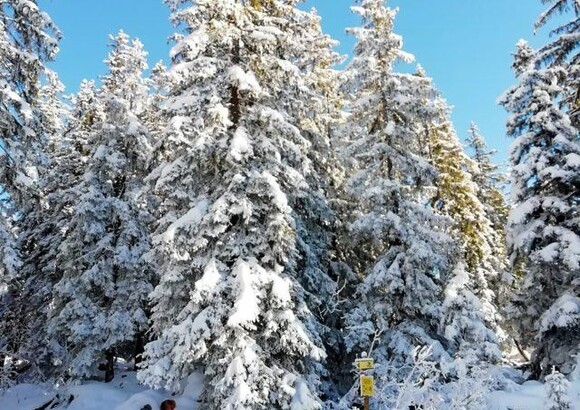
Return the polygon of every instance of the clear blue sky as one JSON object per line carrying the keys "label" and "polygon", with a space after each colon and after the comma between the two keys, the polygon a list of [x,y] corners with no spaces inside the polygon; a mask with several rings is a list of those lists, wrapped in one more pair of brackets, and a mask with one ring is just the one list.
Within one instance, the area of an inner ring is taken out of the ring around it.
{"label": "clear blue sky", "polygon": [[[499,151],[498,160],[504,160],[510,141],[505,137],[504,127],[506,112],[495,104],[498,97],[514,81],[510,70],[511,54],[518,39],[527,38],[534,45],[542,44],[547,35],[533,36],[533,23],[542,9],[540,0],[390,0],[388,5],[400,8],[395,30],[404,37],[405,50],[414,54],[417,60],[427,71],[454,109],[454,122],[462,140],[471,121],[475,121],[492,146]],[[167,39],[173,31],[168,19],[169,12],[161,0],[39,0],[40,6],[49,13],[64,35],[58,60],[53,66],[59,73],[69,92],[75,92],[82,78],[97,78],[106,70],[103,61],[107,54],[108,34],[114,34],[121,29],[142,41],[150,55],[150,65],[163,58],[167,63],[169,46]],[[353,40],[343,32],[346,27],[358,24],[358,19],[350,11],[351,0],[308,0],[306,6],[315,6],[323,18],[324,30],[342,43],[338,51],[344,54],[351,54]]]}

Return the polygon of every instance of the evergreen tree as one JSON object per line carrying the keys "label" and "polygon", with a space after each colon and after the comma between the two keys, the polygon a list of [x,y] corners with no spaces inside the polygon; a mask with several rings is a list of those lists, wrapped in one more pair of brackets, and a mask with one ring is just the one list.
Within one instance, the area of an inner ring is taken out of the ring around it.
{"label": "evergreen tree", "polygon": [[455,361],[451,370],[454,376],[458,376],[462,378],[469,378],[476,369],[485,367],[487,363],[497,363],[501,358],[501,353],[496,335],[490,328],[487,316],[489,308],[474,294],[473,289],[477,288],[476,280],[461,261],[456,267],[454,272],[445,289],[444,316],[442,323],[443,334],[453,347]]}
{"label": "evergreen tree", "polygon": [[0,326],[2,330],[0,338],[0,373],[4,367],[4,352],[14,355],[18,347],[12,337],[18,330],[9,325],[10,317],[9,313],[13,311],[12,303],[19,290],[18,271],[21,264],[21,253],[18,248],[17,237],[19,226],[26,218],[30,210],[38,206],[39,175],[46,163],[43,154],[43,146],[45,139],[39,101],[40,80],[45,71],[44,64],[56,55],[60,34],[46,13],[39,9],[35,0],[5,0],[0,3],[0,198],[0,235],[2,242],[0,253],[0,314]]}
{"label": "evergreen tree", "polygon": [[564,375],[563,375],[554,369],[551,374],[545,377],[546,385],[548,396],[544,406],[548,410],[568,410],[572,408],[572,403],[569,396],[570,387],[570,383]]}
{"label": "evergreen tree", "polygon": [[[498,323],[501,319],[497,310],[493,288],[497,288],[501,272],[496,260],[495,251],[497,236],[493,229],[492,223],[487,216],[486,209],[478,197],[478,188],[470,172],[472,165],[461,144],[449,119],[449,111],[444,101],[437,99],[436,104],[440,113],[437,121],[430,126],[430,157],[438,172],[435,184],[437,190],[433,200],[434,207],[441,213],[453,219],[453,231],[460,244],[460,257],[465,263],[465,269],[470,277],[466,284],[481,302],[485,320],[490,327],[498,330]],[[494,357],[484,353],[486,359],[496,360],[501,357],[497,348]],[[486,335],[484,339],[488,341],[494,336]]]}
{"label": "evergreen tree", "polygon": [[73,187],[76,196],[68,218],[66,235],[59,245],[56,261],[63,273],[54,290],[53,308],[49,325],[51,336],[63,339],[68,355],[66,365],[71,376],[76,378],[94,376],[101,361],[106,360],[104,381],[110,381],[114,376],[113,362],[116,355],[130,359],[134,357],[132,350],[134,344],[147,328],[147,296],[152,290],[151,269],[143,257],[149,248],[146,215],[140,202],[140,195],[149,154],[148,134],[139,117],[147,100],[147,85],[141,74],[146,67],[146,56],[141,43],[120,32],[112,41],[112,50],[106,62],[110,70],[103,80],[103,87],[99,95],[102,106],[102,119],[93,123],[88,132],[88,155],[86,167],[77,185]]}
{"label": "evergreen tree", "polygon": [[173,20],[186,28],[172,50],[171,87],[165,106],[168,120],[160,166],[149,176],[153,192],[159,199],[160,219],[153,238],[152,259],[158,264],[160,283],[154,291],[153,328],[156,340],[148,344],[140,380],[154,386],[178,390],[182,380],[198,366],[204,368],[206,379],[205,403],[208,408],[225,409],[292,408],[309,409],[320,408],[321,378],[327,377],[322,363],[326,355],[320,335],[324,328],[318,310],[324,308],[325,294],[335,290],[335,285],[326,272],[325,261],[320,259],[329,240],[323,227],[331,217],[324,195],[323,164],[319,147],[325,144],[324,123],[325,78],[336,55],[330,51],[331,41],[320,32],[318,15],[299,10],[291,0],[246,1],[198,0],[194,2],[171,1]]}
{"label": "evergreen tree", "polygon": [[570,373],[574,362],[573,356],[578,353],[578,334],[580,327],[580,249],[580,227],[578,211],[580,178],[580,144],[578,132],[566,111],[562,110],[559,103],[565,90],[560,84],[566,72],[561,66],[539,67],[533,50],[523,41],[518,44],[513,67],[520,82],[508,91],[500,101],[511,114],[507,124],[508,135],[516,138],[510,152],[512,196],[515,206],[509,218],[508,244],[512,266],[521,266],[525,273],[511,307],[511,316],[522,343],[533,349],[533,369],[536,376],[545,375],[552,366],[557,366],[564,374]]}
{"label": "evergreen tree", "polygon": [[[469,168],[472,179],[476,187],[476,193],[478,200],[483,204],[485,216],[491,223],[491,230],[486,231],[485,239],[491,251],[487,258],[482,262],[482,268],[492,272],[488,280],[488,287],[494,294],[493,302],[501,313],[510,298],[512,290],[511,286],[514,280],[508,271],[507,248],[505,240],[506,236],[506,228],[509,209],[506,199],[502,191],[505,181],[505,177],[499,170],[499,165],[494,164],[493,159],[495,151],[489,149],[484,138],[480,133],[476,124],[472,123],[467,141],[472,153]],[[500,340],[506,338],[507,334],[499,328],[495,328]]]}
{"label": "evergreen tree", "polygon": [[[489,237],[491,225],[477,196],[477,189],[468,171],[469,159],[465,154],[448,119],[448,109],[421,68],[414,74],[396,73],[393,66],[399,61],[410,61],[410,56],[402,51],[402,38],[392,32],[396,11],[386,7],[383,0],[364,0],[353,10],[363,17],[363,27],[351,30],[358,39],[353,60],[345,72],[351,100],[346,130],[350,144],[344,151],[349,170],[346,191],[357,205],[351,209],[350,232],[354,255],[353,266],[362,279],[356,294],[357,303],[347,315],[347,348],[352,351],[371,351],[379,364],[375,370],[379,390],[383,392],[380,405],[388,406],[400,383],[413,377],[416,349],[431,346],[430,357],[439,375],[426,390],[442,388],[441,384],[462,377],[474,377],[477,368],[502,357],[492,327],[497,318],[493,295],[486,281],[493,272],[483,272],[478,264],[491,257]],[[432,396],[444,396],[443,391]]]}
{"label": "evergreen tree", "polygon": [[[55,72],[46,72],[46,81],[39,93],[39,108],[46,138],[44,152],[46,163],[39,178],[38,195],[39,199],[36,207],[29,209],[25,218],[21,221],[18,246],[22,254],[22,264],[19,274],[18,288],[12,308],[9,327],[19,329],[15,336],[15,344],[18,348],[18,357],[30,366],[29,377],[43,379],[53,372],[58,355],[56,345],[47,335],[46,330],[47,313],[50,305],[52,290],[57,277],[52,259],[56,253],[56,248],[63,231],[62,218],[55,210],[61,206],[52,199],[55,194],[65,187],[54,184],[55,154],[63,137],[65,122],[70,122],[69,109],[62,100],[64,88]],[[66,172],[57,178],[66,177],[68,170],[59,170]]]}
{"label": "evergreen tree", "polygon": [[358,254],[354,268],[362,278],[356,297],[358,303],[347,315],[347,348],[358,352],[372,350],[377,362],[385,364],[376,373],[382,387],[387,388],[385,382],[406,377],[405,370],[413,364],[415,346],[433,346],[433,359],[439,363],[450,359],[446,344],[438,331],[443,313],[441,296],[451,268],[455,245],[447,232],[450,222],[446,217],[438,216],[429,205],[436,172],[424,155],[426,140],[424,124],[434,117],[433,90],[429,79],[422,75],[398,74],[392,70],[398,60],[410,58],[401,50],[402,38],[392,32],[396,11],[385,7],[383,0],[364,0],[353,10],[363,18],[363,26],[350,30],[357,38],[355,56],[344,74],[351,86],[348,126],[345,130],[350,143],[344,153],[350,161],[346,191],[358,205],[352,212],[350,227],[351,241]]}

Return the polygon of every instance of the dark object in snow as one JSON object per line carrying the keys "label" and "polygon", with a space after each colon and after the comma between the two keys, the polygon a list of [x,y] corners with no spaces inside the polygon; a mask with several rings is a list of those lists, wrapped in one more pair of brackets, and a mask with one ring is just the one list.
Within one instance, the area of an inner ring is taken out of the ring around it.
{"label": "dark object in snow", "polygon": [[[35,410],[45,410],[50,408],[51,409],[57,406],[58,404],[58,396],[56,396],[46,403],[34,409]],[[50,405],[52,404],[53,406]]]}
{"label": "dark object in snow", "polygon": [[[40,410],[53,409],[57,407],[61,404],[61,398],[59,394],[55,395],[51,400],[40,406],[34,409],[35,410]],[[74,399],[74,395],[70,395],[67,400],[67,405],[70,405]]]}
{"label": "dark object in snow", "polygon": [[148,404],[147,404],[140,409],[142,410],[152,410],[152,406]]}
{"label": "dark object in snow", "polygon": [[166,400],[162,402],[160,406],[160,410],[175,410],[177,407],[176,402],[173,400]]}

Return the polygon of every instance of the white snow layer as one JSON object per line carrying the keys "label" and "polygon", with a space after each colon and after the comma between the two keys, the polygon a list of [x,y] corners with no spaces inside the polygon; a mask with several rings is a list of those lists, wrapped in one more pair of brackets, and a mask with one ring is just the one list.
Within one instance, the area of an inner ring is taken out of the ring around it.
{"label": "white snow layer", "polygon": [[[134,372],[120,372],[111,383],[94,382],[88,382],[78,385],[64,387],[56,391],[47,385],[20,384],[0,393],[0,410],[33,410],[55,398],[57,393],[63,402],[56,407],[48,407],[55,410],[139,410],[148,404],[155,410],[159,409],[161,402],[168,399],[172,399],[176,401],[178,409],[198,410],[198,399],[201,394],[203,386],[203,376],[196,373],[189,377],[183,394],[174,396],[164,390],[150,390],[138,384]],[[73,397],[69,405],[68,400]]]}
{"label": "white snow layer", "polygon": [[[177,402],[177,409],[197,410],[199,398],[203,389],[203,375],[196,373],[189,377],[183,394],[172,396],[164,390],[150,390],[137,384],[134,372],[120,372],[112,383],[89,382],[79,385],[62,388],[58,392],[65,402],[52,410],[139,410],[148,404],[154,409],[158,409],[162,401],[171,398]],[[509,392],[503,391],[498,391],[491,393],[487,405],[487,410],[545,410],[547,395],[547,389],[545,385],[536,381],[529,381]],[[58,393],[54,389],[46,385],[20,384],[0,393],[0,410],[32,410],[50,401]],[[580,410],[580,379],[576,379],[571,385],[568,393],[572,405],[571,410]],[[292,409],[299,408],[303,405],[302,400],[308,401],[304,390],[299,382],[296,386],[297,392],[292,404]],[[67,408],[66,401],[71,395],[75,397]]]}
{"label": "white snow layer", "polygon": [[[530,381],[524,383],[517,389],[511,392],[499,391],[491,393],[491,396],[488,402],[488,410],[546,410],[547,386],[537,381]],[[576,380],[571,386],[568,394],[572,405],[571,410],[580,410],[580,380]]]}
{"label": "white snow layer", "polygon": [[162,237],[165,242],[170,242],[174,240],[175,234],[177,230],[196,225],[200,222],[207,212],[208,206],[208,202],[205,200],[203,200],[194,207],[189,210],[186,214],[179,218],[171,224],[163,234]]}

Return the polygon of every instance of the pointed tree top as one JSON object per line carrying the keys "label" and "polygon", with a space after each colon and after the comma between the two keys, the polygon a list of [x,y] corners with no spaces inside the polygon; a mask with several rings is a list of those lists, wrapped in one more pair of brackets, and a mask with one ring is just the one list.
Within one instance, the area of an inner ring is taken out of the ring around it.
{"label": "pointed tree top", "polygon": [[530,68],[533,67],[534,63],[535,53],[534,49],[530,46],[526,40],[520,39],[516,45],[516,50],[513,55],[514,56],[514,60],[512,64],[512,67],[515,73],[519,77]]}

